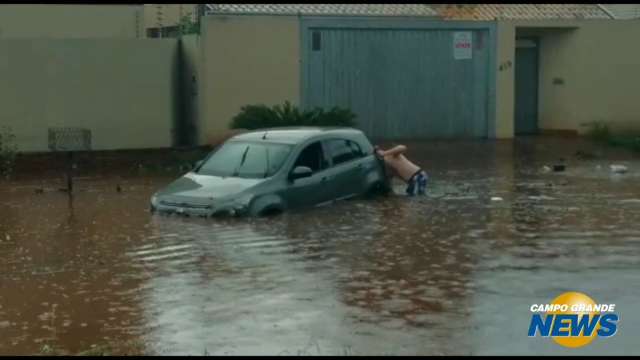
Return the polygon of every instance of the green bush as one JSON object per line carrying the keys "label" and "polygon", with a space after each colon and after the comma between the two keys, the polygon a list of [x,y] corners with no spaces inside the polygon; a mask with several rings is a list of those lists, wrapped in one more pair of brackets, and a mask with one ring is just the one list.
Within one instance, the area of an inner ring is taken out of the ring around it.
{"label": "green bush", "polygon": [[356,124],[355,120],[356,116],[354,113],[347,109],[335,107],[327,111],[321,108],[317,108],[303,111],[296,107],[289,102],[286,102],[282,105],[277,105],[270,107],[263,105],[248,105],[243,107],[240,112],[232,120],[231,129],[246,129],[251,130],[265,128],[293,126],[331,126],[352,127]]}
{"label": "green bush", "polygon": [[311,119],[310,125],[317,126],[335,126],[352,127],[356,124],[355,120],[356,116],[354,113],[347,109],[335,107],[326,112],[322,109],[318,108],[313,112],[314,115]]}
{"label": "green bush", "polygon": [[9,127],[3,127],[0,132],[0,175],[7,178],[11,175],[14,165],[17,152],[17,148],[15,144],[15,136]]}

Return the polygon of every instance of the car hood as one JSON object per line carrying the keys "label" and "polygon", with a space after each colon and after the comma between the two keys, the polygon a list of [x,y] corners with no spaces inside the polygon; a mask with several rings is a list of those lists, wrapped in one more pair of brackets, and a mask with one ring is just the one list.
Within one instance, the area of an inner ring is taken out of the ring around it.
{"label": "car hood", "polygon": [[233,177],[222,177],[196,174],[191,172],[173,182],[156,194],[161,197],[179,197],[185,199],[194,198],[200,200],[211,200],[230,197],[237,195],[250,188],[266,180],[267,179],[249,179]]}

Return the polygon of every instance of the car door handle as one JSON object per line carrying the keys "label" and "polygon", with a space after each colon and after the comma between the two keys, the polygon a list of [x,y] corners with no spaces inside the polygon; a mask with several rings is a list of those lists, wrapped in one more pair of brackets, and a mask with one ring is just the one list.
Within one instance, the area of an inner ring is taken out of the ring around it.
{"label": "car door handle", "polygon": [[332,176],[325,176],[321,178],[321,181],[324,182],[332,180]]}

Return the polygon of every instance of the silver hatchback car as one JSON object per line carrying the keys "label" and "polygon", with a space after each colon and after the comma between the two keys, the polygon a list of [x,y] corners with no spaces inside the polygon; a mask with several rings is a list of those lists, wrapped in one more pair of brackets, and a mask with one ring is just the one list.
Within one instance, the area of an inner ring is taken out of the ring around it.
{"label": "silver hatchback car", "polygon": [[245,133],[232,137],[202,160],[188,173],[153,195],[151,199],[151,212],[204,216],[225,214],[234,215],[268,215],[294,208],[313,206],[366,194],[385,193],[390,189],[383,163],[375,154],[372,144],[360,130],[349,128],[300,128],[267,129]]}

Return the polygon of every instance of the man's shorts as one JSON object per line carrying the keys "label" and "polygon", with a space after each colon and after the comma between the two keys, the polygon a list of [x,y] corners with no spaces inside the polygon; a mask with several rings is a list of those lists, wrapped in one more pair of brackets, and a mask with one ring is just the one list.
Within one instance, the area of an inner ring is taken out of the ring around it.
{"label": "man's shorts", "polygon": [[409,196],[413,196],[417,194],[421,195],[425,194],[428,177],[425,171],[419,170],[409,179],[407,188],[406,192]]}

